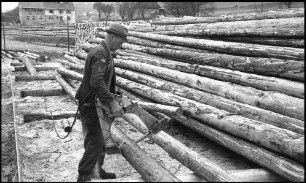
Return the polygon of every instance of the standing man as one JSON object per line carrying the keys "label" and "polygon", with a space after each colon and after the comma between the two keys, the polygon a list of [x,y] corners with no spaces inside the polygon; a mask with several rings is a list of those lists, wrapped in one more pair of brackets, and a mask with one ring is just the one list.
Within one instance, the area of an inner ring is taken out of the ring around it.
{"label": "standing man", "polygon": [[105,105],[109,105],[112,112],[115,117],[123,115],[123,111],[119,104],[113,97],[111,93],[115,93],[115,73],[114,62],[110,52],[119,49],[126,40],[128,32],[127,28],[122,25],[114,23],[106,30],[107,34],[104,40],[99,44],[90,50],[87,56],[85,63],[84,74],[82,82],[76,94],[76,98],[79,102],[79,108],[84,140],[84,145],[85,151],[81,160],[79,163],[78,171],[79,175],[77,181],[90,181],[92,177],[91,175],[95,165],[98,161],[99,173],[100,178],[105,179],[115,179],[116,177],[114,173],[105,172],[101,167],[104,163],[105,151],[105,144],[98,116],[95,105],[95,96]]}

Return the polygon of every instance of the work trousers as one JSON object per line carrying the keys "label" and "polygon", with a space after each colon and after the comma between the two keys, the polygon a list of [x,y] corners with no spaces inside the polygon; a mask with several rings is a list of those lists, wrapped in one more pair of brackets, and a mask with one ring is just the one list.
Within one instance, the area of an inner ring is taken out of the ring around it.
{"label": "work trousers", "polygon": [[79,108],[83,134],[84,140],[84,145],[85,151],[82,158],[79,163],[78,171],[80,175],[90,175],[97,161],[99,162],[99,166],[101,167],[103,165],[105,156],[105,145],[103,136],[98,116],[95,105],[94,105],[90,107],[86,107],[81,105]]}

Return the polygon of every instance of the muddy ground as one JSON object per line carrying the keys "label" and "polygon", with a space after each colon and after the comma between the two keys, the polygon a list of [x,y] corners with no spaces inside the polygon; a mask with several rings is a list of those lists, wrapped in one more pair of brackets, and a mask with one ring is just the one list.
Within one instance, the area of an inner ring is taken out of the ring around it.
{"label": "muddy ground", "polygon": [[[41,97],[20,97],[20,90],[25,89],[29,90],[44,89],[58,89],[62,87],[55,81],[33,81],[29,82],[23,81],[17,82],[13,81],[16,110],[16,118],[18,134],[18,140],[20,144],[20,150],[22,157],[22,173],[23,181],[76,181],[78,164],[84,151],[83,146],[83,140],[81,126],[81,122],[77,120],[72,133],[65,139],[59,139],[55,131],[54,125],[61,136],[67,135],[62,128],[69,123],[72,124],[73,118],[58,120],[42,120],[25,123],[23,121],[22,115],[28,112],[35,112],[76,111],[77,107],[68,95]],[[234,170],[255,168],[259,168],[259,166],[231,151],[196,133],[177,123],[171,123],[168,129],[163,130],[193,150],[199,153],[226,170]],[[2,138],[2,181],[11,181],[16,171],[14,139],[12,124],[13,120],[12,112],[12,100],[7,82],[7,78],[8,70],[2,73],[2,104],[1,108],[2,112],[2,126],[1,130]],[[192,172],[176,160],[170,157],[168,153],[148,139],[146,139],[138,144],[154,159],[173,174],[187,173]],[[51,57],[50,63],[56,58],[63,58],[63,53],[68,48],[61,48],[42,46],[37,45],[15,40],[9,36],[6,41],[7,48],[12,49],[27,49],[31,52],[38,54],[43,53]],[[108,171],[116,173],[117,177],[131,177],[140,176],[134,168],[119,154],[113,155],[106,155],[105,163],[103,167]],[[133,140],[142,135],[129,124],[115,124]],[[10,72],[14,75],[23,75],[28,74],[25,72]],[[43,71],[38,74],[51,74],[50,71]],[[5,64],[8,66],[11,60],[7,60]],[[2,60],[2,69],[4,63]]]}

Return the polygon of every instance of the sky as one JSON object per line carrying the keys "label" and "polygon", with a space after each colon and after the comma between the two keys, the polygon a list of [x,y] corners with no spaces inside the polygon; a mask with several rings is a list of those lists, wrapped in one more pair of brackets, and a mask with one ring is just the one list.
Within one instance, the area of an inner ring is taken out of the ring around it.
{"label": "sky", "polygon": [[5,12],[13,9],[17,7],[19,3],[20,2],[1,2],[1,12]]}

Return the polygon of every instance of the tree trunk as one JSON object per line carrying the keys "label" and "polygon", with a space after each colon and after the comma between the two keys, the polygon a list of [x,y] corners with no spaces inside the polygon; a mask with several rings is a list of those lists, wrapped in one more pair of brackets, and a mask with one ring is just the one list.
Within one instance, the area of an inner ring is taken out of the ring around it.
{"label": "tree trunk", "polygon": [[28,73],[31,75],[36,75],[37,73],[37,72],[34,66],[30,60],[26,57],[19,54],[18,59],[23,62],[26,68]]}
{"label": "tree trunk", "polygon": [[204,124],[185,116],[181,115],[180,116],[176,115],[169,115],[180,123],[189,128],[219,144],[235,152],[256,163],[262,166],[267,168],[275,173],[292,181],[300,182],[304,182],[304,167],[302,164],[280,155],[260,146],[229,134],[215,129],[208,125]]}
{"label": "tree trunk", "polygon": [[147,111],[161,112],[166,114],[171,113],[179,114],[183,114],[183,112],[181,108],[173,106],[158,104],[159,103],[154,103],[141,101],[137,101],[133,100],[134,103],[138,103],[140,107],[141,107]]}
{"label": "tree trunk", "polygon": [[23,98],[29,96],[41,96],[39,97],[46,96],[58,96],[63,95],[65,94],[63,89],[52,89],[50,90],[21,90],[20,92],[20,96]]}
{"label": "tree trunk", "polygon": [[149,156],[148,156],[144,150],[143,150],[136,144],[127,136],[119,129],[114,125],[113,124],[110,130],[113,140],[119,144],[119,148],[121,152],[121,153],[125,158],[138,172],[143,177],[145,181],[152,182],[179,182],[180,180],[172,174],[170,173],[166,170],[153,159]]}
{"label": "tree trunk", "polygon": [[[38,112],[24,114],[24,121],[25,123],[38,120],[51,119],[53,115],[53,119],[56,120],[66,118],[75,117],[76,113],[76,111],[65,111],[63,112],[52,112],[52,116],[50,112],[42,112],[36,113]],[[79,118],[79,115],[78,116]]]}
{"label": "tree trunk", "polygon": [[222,16],[212,17],[202,17],[182,18],[165,18],[152,20],[151,24],[154,25],[168,25],[172,24],[176,25],[181,24],[185,24],[206,23],[224,22],[239,21],[255,20],[270,19],[288,18],[299,17],[304,17],[304,11],[303,7],[298,9],[294,9],[277,11],[272,11],[260,13],[250,13],[238,14]]}
{"label": "tree trunk", "polygon": [[58,71],[57,72],[62,75],[66,77],[68,77],[74,79],[78,81],[82,81],[83,75],[83,74],[78,73],[64,68],[60,68],[56,70]]}
{"label": "tree trunk", "polygon": [[187,62],[192,64],[207,65],[226,68],[233,70],[243,71],[241,72],[255,73],[261,75],[280,77],[282,78],[300,81],[304,81],[304,62],[297,61],[291,60],[285,60],[270,58],[263,58],[251,57],[237,56],[225,54],[211,53],[199,53],[180,50],[166,49],[155,48],[124,43],[123,48],[142,52],[146,53],[160,56],[168,58],[173,58],[178,59],[183,61],[181,62]]}
{"label": "tree trunk", "polygon": [[67,54],[65,54],[64,57],[65,58],[69,61],[77,65],[84,65],[85,63],[77,58],[75,57],[73,57]]}
{"label": "tree trunk", "polygon": [[54,76],[52,75],[16,75],[15,77],[15,81],[28,81],[43,80],[55,80]]}
{"label": "tree trunk", "polygon": [[[116,68],[116,74],[121,77],[143,84],[154,88],[166,91],[195,101],[225,110],[232,113],[236,113],[250,119],[261,121],[278,127],[290,130],[297,133],[304,134],[304,121],[282,115],[266,110],[246,104],[241,103],[228,99],[214,95],[201,91],[167,81],[142,74],[118,68]],[[129,96],[134,94],[129,91]]]}
{"label": "tree trunk", "polygon": [[[166,151],[173,157],[176,159],[199,176],[209,181],[216,182],[222,181],[223,182],[241,182],[237,178],[216,165],[216,164],[212,162],[208,159],[189,148],[163,131],[149,136],[149,138]],[[142,133],[144,134],[149,131],[145,124],[141,121],[139,117],[133,114],[126,113],[123,118],[131,124]]]}
{"label": "tree trunk", "polygon": [[[67,77],[65,78],[64,78],[74,89],[78,89],[80,84],[74,82],[71,78]],[[61,74],[61,73],[60,72],[60,74]],[[62,73],[62,75],[63,75],[63,74]]]}
{"label": "tree trunk", "polygon": [[[149,33],[144,33],[129,31],[129,35],[140,38],[163,42],[170,44],[177,44],[175,45],[183,46],[200,49],[234,55],[248,56],[255,57],[263,57],[285,59],[293,59],[303,61],[304,59],[304,49],[286,47],[270,46],[266,45],[250,44],[239,43],[233,42],[217,41],[205,39],[196,39],[183,37],[162,35]],[[304,30],[303,33],[304,35]]]}
{"label": "tree trunk", "polygon": [[304,83],[287,80],[273,77],[270,77],[247,73],[238,71],[234,71],[229,69],[225,69],[217,67],[199,65],[180,62],[174,61],[167,59],[159,59],[147,57],[128,56],[124,56],[118,55],[117,58],[125,60],[131,60],[171,69],[192,74],[196,74],[202,76],[224,81],[235,83],[241,85],[253,87],[261,90],[270,91],[275,91],[299,98],[304,98]]}
{"label": "tree trunk", "polygon": [[130,31],[147,32],[153,32],[158,34],[162,34],[166,33],[169,35],[192,36],[247,36],[268,37],[291,38],[304,38],[304,17],[292,17],[294,18],[271,19],[256,20],[240,21],[226,22],[204,23],[200,23],[184,25],[160,25],[140,27],[131,28]]}
{"label": "tree trunk", "polygon": [[[150,40],[144,39],[128,36],[127,37],[127,41],[128,43],[140,45],[153,47],[156,48],[166,48],[170,49],[181,50],[197,52],[203,53],[210,52],[205,50],[199,49],[195,49],[187,47],[179,46],[171,44],[164,43]],[[100,32],[96,34],[98,35],[96,36],[100,37],[105,38],[106,34],[106,32]],[[92,39],[88,42],[91,43],[96,43],[101,39]],[[87,44],[86,50],[83,48],[86,52],[89,49]]]}
{"label": "tree trunk", "polygon": [[183,110],[189,112],[190,116],[219,129],[248,140],[275,151],[289,156],[301,162],[304,162],[304,135],[299,134],[288,130],[279,128],[262,122],[249,119],[236,114],[234,115],[231,113],[185,98],[156,89],[118,77],[117,78],[117,84],[121,87],[131,90],[136,93],[143,96],[149,97],[157,102],[168,105],[180,106]]}
{"label": "tree trunk", "polygon": [[82,60],[86,60],[87,54],[88,53],[80,52],[76,52],[75,55],[76,57]]}
{"label": "tree trunk", "polygon": [[70,62],[65,60],[57,59],[57,62],[61,63],[68,66],[70,68],[78,70],[83,72],[84,70],[84,65],[78,64],[74,64]]}
{"label": "tree trunk", "polygon": [[55,73],[54,76],[59,84],[60,84],[65,91],[70,97],[72,99],[76,102],[75,96],[76,92],[61,76],[59,73]]}
{"label": "tree trunk", "polygon": [[260,108],[265,109],[281,114],[298,119],[304,120],[304,100],[283,94],[275,92],[264,91],[249,87],[245,87],[227,82],[220,81],[213,79],[199,76],[194,74],[190,74],[174,70],[148,64],[131,61],[132,60],[127,61],[120,59],[115,59],[115,66],[126,69],[136,70],[136,71],[151,75],[180,84],[196,89],[230,99],[247,104],[259,107]]}
{"label": "tree trunk", "polygon": [[300,48],[304,48],[305,44],[303,43],[305,42],[304,39],[289,39],[273,38],[269,38],[251,37],[221,37],[217,36],[219,37],[210,37],[211,39],[215,39],[219,40],[237,42],[243,42],[255,44],[259,44],[276,46],[289,47]]}

